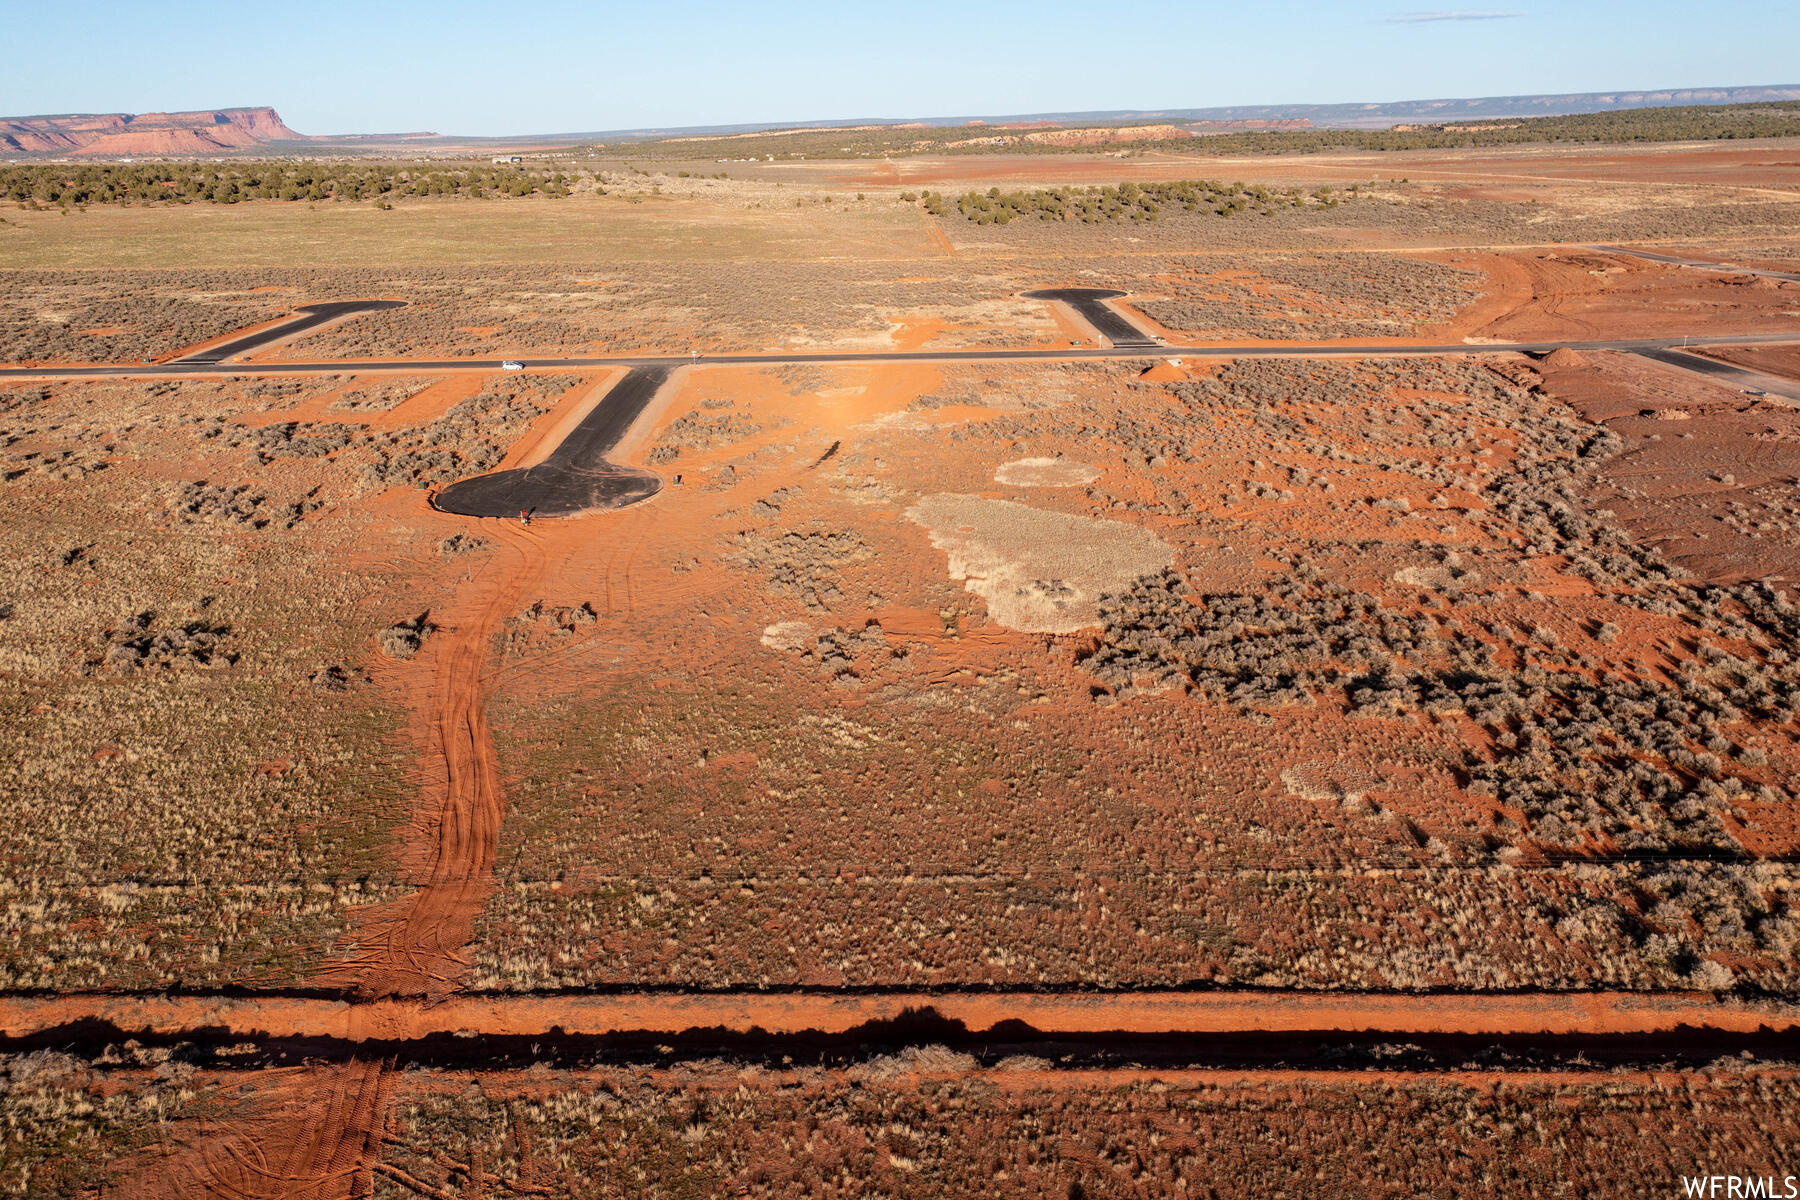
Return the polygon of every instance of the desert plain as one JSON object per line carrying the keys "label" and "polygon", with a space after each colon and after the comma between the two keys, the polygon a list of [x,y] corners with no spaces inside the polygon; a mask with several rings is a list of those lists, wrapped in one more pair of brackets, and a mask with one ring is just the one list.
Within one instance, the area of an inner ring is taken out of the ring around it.
{"label": "desert plain", "polygon": [[[1680,1175],[1786,1173],[1799,1143],[1800,489],[1800,140],[1246,157],[1072,154],[619,167],[560,196],[7,209],[0,230],[0,930],[0,1194],[304,1196],[1167,1196],[1675,1193]],[[1106,186],[1124,198],[1092,220],[994,219],[1006,197]],[[574,515],[514,515],[602,477],[636,481]],[[300,305],[399,301],[289,333]],[[501,477],[493,516],[462,515],[457,484]]]}

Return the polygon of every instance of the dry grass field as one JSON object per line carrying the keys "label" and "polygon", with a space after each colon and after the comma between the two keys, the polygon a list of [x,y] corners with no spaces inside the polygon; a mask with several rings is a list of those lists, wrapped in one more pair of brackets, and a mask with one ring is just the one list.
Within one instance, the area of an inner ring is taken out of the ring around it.
{"label": "dry grass field", "polygon": [[[898,1195],[1643,1194],[1710,1171],[1780,1174],[1793,1144],[1800,709],[1797,409],[1622,351],[1518,355],[1503,343],[1800,334],[1800,282],[1664,265],[1597,248],[1621,241],[1717,263],[1795,269],[1800,196],[1766,143],[1728,160],[1677,148],[1202,161],[1181,157],[802,163],[625,172],[567,198],[8,209],[0,226],[0,359],[9,364],[158,363],[318,300],[405,299],[201,372],[0,380],[0,1195]],[[497,372],[493,359],[690,354],[609,456],[662,478],[649,503],[527,525],[439,512],[430,497],[456,480],[543,461],[623,372],[600,364]],[[915,195],[1135,178],[1333,189],[1334,203],[1092,224],[932,216]],[[1154,996],[1238,993],[1444,1004],[1441,1027],[1374,1038],[1326,1028],[1289,1043],[1253,1023],[1216,1042],[1145,1026]],[[893,994],[1064,997],[1090,1032],[908,1018],[815,1037],[772,1035],[789,1000]],[[601,994],[694,1005],[580,1042],[553,1020],[505,1035],[417,1033],[436,1001],[478,1002],[496,1023]],[[1140,358],[1084,357],[1095,331],[1028,289],[1118,288],[1120,311],[1169,344]],[[1579,1006],[1602,996],[1611,1014],[1676,998],[1731,1021],[1647,1032]],[[1461,1021],[1459,1004],[1513,998],[1527,1015],[1503,1038]],[[1374,344],[1358,357],[1256,357],[1230,351],[1289,342]],[[338,1005],[336,1033],[282,1032],[281,1003]],[[180,1017],[122,1024],[104,1005],[163,996]],[[1717,357],[1791,372],[1791,346],[1737,346]]]}
{"label": "dry grass field", "polygon": [[[1792,1065],[1733,1058],[1699,1070],[1611,1070],[1498,1062],[1437,1069],[1421,1047],[1386,1043],[1351,1052],[1333,1069],[1058,1068],[1027,1045],[995,1058],[932,1045],[817,1062],[754,1064],[713,1059],[473,1073],[433,1065],[395,1071],[387,1086],[391,1112],[380,1160],[358,1174],[374,1196],[461,1194],[843,1196],[921,1197],[982,1191],[1001,1196],[1257,1196],[1313,1190],[1323,1177],[1344,1193],[1383,1197],[1542,1194],[1567,1185],[1593,1196],[1635,1195],[1640,1181],[1729,1172],[1739,1161],[1781,1161],[1797,1088]],[[222,1192],[256,1186],[255,1161],[229,1150],[286,1122],[317,1125],[304,1095],[365,1068],[287,1070],[245,1110],[234,1094],[261,1054],[120,1047],[95,1062],[46,1051],[1,1061],[9,1083],[0,1103],[12,1136],[5,1188],[29,1177],[37,1195],[73,1195],[109,1183],[99,1153],[140,1150],[134,1171],[110,1180],[123,1189],[151,1192],[193,1179],[180,1155],[141,1154],[177,1129],[210,1126],[218,1147],[201,1181]]]}
{"label": "dry grass field", "polygon": [[221,268],[382,264],[389,267],[429,267],[465,264],[766,261],[836,259],[852,261],[927,254],[929,245],[919,216],[885,196],[858,201],[854,193],[745,184],[725,198],[652,192],[653,184],[631,193],[496,201],[420,200],[384,210],[362,205],[249,204],[227,207],[95,209],[74,212],[8,213],[0,238],[8,267],[157,269],[173,264]]}
{"label": "dry grass field", "polygon": [[[707,454],[681,453],[691,488],[617,521],[623,543],[578,554],[564,591],[541,605],[589,605],[598,618],[504,675],[491,704],[511,805],[475,978],[490,987],[845,985],[1163,986],[1208,983],[1367,989],[1684,986],[1741,969],[1759,990],[1793,991],[1789,868],[1729,858],[1791,855],[1796,684],[1786,653],[1797,618],[1778,592],[1694,586],[1606,521],[1572,516],[1593,465],[1618,450],[1612,436],[1476,362],[1374,360],[1362,366],[1244,362],[1187,383],[1148,384],[1125,366],[1056,371],[958,368],[930,386],[966,403],[920,410],[903,390],[879,396],[873,368],[827,372],[796,421],[732,426]],[[1013,457],[1080,463],[1098,473],[1086,486],[996,488],[995,471]],[[862,439],[823,466],[811,465],[845,431]],[[1029,411],[983,411],[1020,395],[1035,375]],[[757,417],[769,402],[739,402],[725,413]],[[1139,529],[1149,552],[1116,552]]]}
{"label": "dry grass field", "polygon": [[394,886],[385,850],[410,766],[402,723],[368,677],[368,650],[393,572],[380,563],[352,561],[362,520],[326,520],[321,481],[263,467],[221,433],[220,420],[257,411],[256,384],[58,384],[53,391],[8,389],[4,608],[0,644],[6,687],[4,736],[6,987],[17,990],[293,982],[344,933],[345,914]]}

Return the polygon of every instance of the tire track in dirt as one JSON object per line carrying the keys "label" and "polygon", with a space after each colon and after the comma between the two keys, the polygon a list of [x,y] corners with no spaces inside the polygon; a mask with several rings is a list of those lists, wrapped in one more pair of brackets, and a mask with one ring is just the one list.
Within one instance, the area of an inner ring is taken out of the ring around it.
{"label": "tire track in dirt", "polygon": [[242,1119],[203,1122],[192,1137],[118,1180],[105,1194],[134,1197],[217,1197],[223,1200],[370,1200],[374,1194],[374,1181],[387,1118],[392,1077],[381,1062],[352,1059],[338,1067],[307,1068],[287,1075],[283,1082],[301,1085],[253,1116]]}
{"label": "tire track in dirt", "polygon": [[355,938],[355,954],[322,970],[314,982],[366,998],[411,997],[438,1000],[456,990],[468,966],[464,950],[472,939],[475,920],[494,886],[493,871],[504,807],[493,743],[484,711],[482,678],[493,632],[543,574],[548,560],[540,532],[510,524],[497,524],[493,532],[503,551],[467,584],[449,611],[438,614],[444,627],[428,644],[430,681],[423,698],[428,733],[426,794],[407,832],[404,858],[419,886],[412,895],[365,915]]}
{"label": "tire track in dirt", "polygon": [[[368,1000],[399,1002],[416,1011],[419,1001],[438,1002],[459,988],[476,920],[494,886],[493,870],[504,806],[495,749],[484,711],[482,679],[492,632],[544,572],[548,559],[540,532],[504,524],[493,531],[503,551],[467,583],[441,620],[444,626],[428,645],[429,686],[421,689],[428,733],[425,795],[408,831],[405,855],[419,884],[414,894],[363,917],[352,956],[321,971],[318,982]],[[162,1185],[150,1194],[219,1196],[242,1200],[363,1200],[372,1196],[388,1108],[383,1068],[379,1062],[352,1062],[327,1076],[321,1088],[272,1120],[217,1130],[161,1163]],[[360,1026],[360,1005],[344,1008]]]}
{"label": "tire track in dirt", "polygon": [[928,216],[926,220],[928,234],[933,244],[941,249],[945,257],[953,258],[957,257],[957,251],[937,220]]}
{"label": "tire track in dirt", "polygon": [[[502,523],[492,531],[501,550],[439,616],[444,628],[427,643],[429,685],[420,689],[428,733],[424,794],[402,853],[419,885],[412,895],[364,916],[350,957],[323,970],[315,982],[347,991],[361,1002],[341,1006],[358,1029],[368,1002],[399,1003],[408,1012],[422,1012],[418,1002],[440,1002],[460,987],[477,916],[495,886],[493,872],[504,805],[495,750],[485,713],[482,678],[492,633],[532,586],[541,581],[549,561],[543,532]],[[373,1197],[388,1106],[386,1078],[380,1062],[352,1062],[322,1079],[322,1087],[288,1105],[272,1119],[219,1128],[159,1163],[159,1182],[146,1193],[187,1196],[197,1193],[243,1200],[360,1200]]]}
{"label": "tire track in dirt", "polygon": [[[353,1028],[381,1030],[407,1018],[368,1012],[384,1003],[414,1017],[457,991],[469,965],[465,950],[473,939],[475,922],[495,886],[494,868],[505,807],[494,744],[486,718],[483,679],[493,632],[564,555],[556,543],[580,536],[572,526],[526,528],[507,522],[492,527],[501,551],[464,584],[448,609],[437,612],[443,628],[428,644],[422,716],[428,732],[422,801],[407,832],[403,859],[419,885],[412,895],[364,916],[350,957],[321,971],[315,982],[347,991],[359,1002],[344,1007]],[[306,1101],[302,1117],[208,1137],[195,1152],[164,1161],[169,1194],[191,1195],[196,1184],[208,1194],[247,1200],[363,1200],[374,1195],[376,1174],[405,1188],[411,1184],[382,1169],[379,1156],[388,1109],[382,1065],[353,1062],[330,1076],[326,1086]]]}

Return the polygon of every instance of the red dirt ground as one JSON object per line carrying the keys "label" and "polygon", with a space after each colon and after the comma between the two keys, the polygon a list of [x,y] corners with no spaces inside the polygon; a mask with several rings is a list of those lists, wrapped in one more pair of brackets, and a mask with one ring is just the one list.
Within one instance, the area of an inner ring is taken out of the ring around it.
{"label": "red dirt ground", "polygon": [[[1767,346],[1712,347],[1699,348],[1696,352],[1706,356],[1764,373],[1789,379],[1800,380],[1800,345],[1773,345]],[[1800,306],[1800,296],[1796,296],[1796,304]]]}
{"label": "red dirt ground", "polygon": [[[0,1000],[0,1031],[23,1037],[89,1018],[171,1037],[206,1028],[244,1034],[365,1041],[446,1034],[519,1035],[724,1027],[775,1032],[842,1031],[925,1007],[977,1031],[1013,1021],[1067,1033],[1370,1030],[1385,1033],[1664,1033],[1686,1028],[1747,1032],[1800,1029],[1800,1010],[1788,1003],[1718,1002],[1710,994],[1618,992],[1456,996],[1271,992],[1142,993],[652,994],[480,997],[461,992],[476,920],[495,889],[494,864],[506,802],[486,705],[490,695],[527,677],[547,693],[565,685],[551,656],[491,667],[492,635],[531,598],[589,587],[604,619],[687,603],[708,593],[692,579],[645,588],[638,555],[650,544],[665,561],[716,555],[716,531],[675,517],[698,510],[692,494],[585,521],[483,525],[497,549],[483,568],[457,581],[459,566],[440,569],[446,600],[432,609],[441,629],[415,661],[379,667],[378,682],[411,700],[423,778],[418,808],[397,852],[417,892],[360,918],[354,952],[309,982],[370,998],[361,1004],[281,997],[68,997]],[[1754,536],[1729,524],[1730,496],[1800,477],[1800,413],[1629,356],[1595,355],[1573,366],[1545,363],[1547,390],[1624,435],[1629,447],[1601,473],[1595,500],[1701,578],[1800,577],[1800,537]],[[1794,292],[1575,248],[1462,257],[1490,272],[1490,294],[1425,338],[1563,339],[1793,328]],[[241,1196],[371,1196],[392,1075],[373,1062],[271,1080],[254,1112],[211,1126],[183,1152],[150,1158],[130,1187],[137,1194],[190,1194],[196,1177],[217,1193]],[[1420,178],[1637,179],[1668,171],[1686,181],[1772,188],[1800,186],[1796,147],[1759,145],[1689,151],[1352,157],[1259,162],[1269,178],[1368,177],[1373,169]],[[976,412],[953,405],[913,414],[906,403],[940,385],[942,371],[925,363],[855,369],[869,384],[798,398],[760,369],[707,368],[671,384],[663,408],[712,392],[783,406],[820,445],[877,420],[949,425]],[[909,183],[1001,179],[1186,178],[1223,161],[1169,156],[1143,159],[909,160],[843,182]],[[946,637],[940,616],[892,605],[879,612],[883,627],[927,642],[953,674],[1020,640],[989,626]],[[395,428],[425,420],[481,387],[481,375],[455,374],[384,413],[343,413],[343,421]],[[527,464],[547,452],[608,384],[572,390],[511,448],[504,465]],[[383,516],[404,518],[433,536],[467,528],[411,496],[382,498]],[[1719,351],[1720,358],[1792,373],[1794,350]],[[903,321],[896,347],[924,346],[946,331],[940,321]],[[327,393],[268,420],[335,420]],[[679,468],[703,476],[733,455],[724,449],[685,452]],[[770,466],[757,475],[760,492],[798,483],[801,471]],[[1421,787],[1396,810],[1429,824],[1431,802]],[[1583,586],[1545,567],[1545,593],[1579,595]],[[1280,566],[1259,557],[1250,573]],[[722,612],[721,628],[744,619]]]}
{"label": "red dirt ground", "polygon": [[1081,155],[918,157],[885,161],[877,167],[859,164],[809,164],[803,173],[822,175],[838,186],[936,186],[979,182],[1022,182],[1115,183],[1128,179],[1142,182],[1221,177],[1279,183],[1400,178],[1423,181],[1703,184],[1773,189],[1800,195],[1800,139],[1778,139],[1754,144],[1656,146],[1639,149],[1538,147],[1510,149],[1331,153],[1274,157],[1214,156],[1159,151],[1123,159]]}
{"label": "red dirt ground", "polygon": [[1800,536],[1778,528],[1756,528],[1769,520],[1793,522],[1786,500],[1800,474],[1800,411],[1788,402],[1743,396],[1735,387],[1628,355],[1589,353],[1586,366],[1561,371],[1545,364],[1546,389],[1591,419],[1605,424],[1627,439],[1626,450],[1603,467],[1595,495],[1595,505],[1612,509],[1632,532],[1697,577],[1723,583],[1762,578],[1785,581],[1790,595],[1800,576]]}
{"label": "red dirt ground", "polygon": [[1498,286],[1496,296],[1482,302],[1483,316],[1498,306],[1503,311],[1481,323],[1468,323],[1468,337],[1516,341],[1563,340],[1605,340],[1610,338],[1775,332],[1800,334],[1800,324],[1788,312],[1800,304],[1800,285],[1766,286],[1752,282],[1752,277],[1723,275],[1578,248],[1517,252],[1478,260]]}
{"label": "red dirt ground", "polygon": [[401,998],[360,1003],[292,998],[146,997],[72,997],[0,999],[0,1031],[13,1038],[38,1035],[85,1015],[140,1033],[177,1037],[207,1028],[235,1035],[368,1041],[421,1039],[435,1035],[529,1036],[557,1028],[568,1035],[720,1028],[780,1034],[838,1033],[928,1010],[973,1032],[991,1031],[1011,1021],[1058,1034],[1138,1033],[1329,1032],[1520,1034],[1636,1034],[1699,1028],[1748,1033],[1763,1029],[1800,1030],[1800,1004],[1720,1001],[1709,993],[1605,993],[1438,996],[1245,991],[1170,993],[1003,993],[905,992],[890,994],[654,994],[450,997],[426,1006]]}

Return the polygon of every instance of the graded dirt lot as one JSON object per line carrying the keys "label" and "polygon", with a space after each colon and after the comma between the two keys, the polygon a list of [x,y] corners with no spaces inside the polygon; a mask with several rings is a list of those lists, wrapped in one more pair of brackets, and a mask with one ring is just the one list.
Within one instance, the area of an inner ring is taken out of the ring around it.
{"label": "graded dirt lot", "polygon": [[932,187],[1014,182],[1107,183],[1204,178],[1246,179],[1257,182],[1329,182],[1403,178],[1433,182],[1469,180],[1491,187],[1558,180],[1593,184],[1728,185],[1800,192],[1800,139],[1769,139],[1746,145],[1696,143],[1633,147],[1522,146],[1504,148],[1232,157],[1205,154],[1205,141],[1196,142],[1194,152],[1146,151],[1123,155],[912,157],[868,165],[842,163],[784,164],[753,168],[770,177],[830,181],[840,186]]}
{"label": "graded dirt lot", "polygon": [[1791,344],[1764,348],[1738,347],[1718,347],[1705,349],[1707,356],[1769,374],[1789,379],[1800,378],[1800,350]]}
{"label": "graded dirt lot", "polygon": [[[1677,1192],[1680,1174],[1779,1172],[1794,1141],[1800,640],[1800,408],[1629,350],[1550,348],[1647,338],[1792,379],[1791,344],[1708,345],[1708,338],[1800,338],[1800,285],[1728,269],[1800,263],[1791,144],[1238,160],[1066,157],[763,165],[726,181],[652,172],[563,199],[111,208],[6,214],[0,359],[70,368],[69,377],[0,380],[7,578],[0,586],[0,923],[0,1188],[27,1195],[1152,1195],[1330,1190],[1361,1195]],[[1330,197],[1089,223],[936,216],[901,190],[1207,177],[1334,186]],[[157,364],[281,325],[302,304],[375,297],[405,300],[179,372]],[[445,510],[504,512],[548,469],[562,498],[530,524]],[[1099,328],[1039,289],[1117,291]],[[132,365],[127,377],[76,378],[91,363]],[[1723,264],[1700,270],[1602,245]],[[585,361],[501,372],[498,359]]]}

